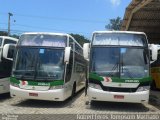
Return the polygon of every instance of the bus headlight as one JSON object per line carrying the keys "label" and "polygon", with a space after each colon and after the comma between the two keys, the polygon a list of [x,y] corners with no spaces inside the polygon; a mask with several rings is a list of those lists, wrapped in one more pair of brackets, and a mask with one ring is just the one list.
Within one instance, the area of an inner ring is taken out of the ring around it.
{"label": "bus headlight", "polygon": [[15,83],[10,82],[11,85],[15,87],[18,87],[19,89],[19,85]]}
{"label": "bus headlight", "polygon": [[58,85],[56,86],[52,86],[48,89],[52,90],[57,89],[61,89],[65,87],[62,85]]}
{"label": "bus headlight", "polygon": [[144,91],[148,91],[150,88],[150,86],[142,86],[138,88],[137,91],[137,92]]}
{"label": "bus headlight", "polygon": [[101,86],[97,84],[91,83],[89,83],[89,87],[102,90]]}

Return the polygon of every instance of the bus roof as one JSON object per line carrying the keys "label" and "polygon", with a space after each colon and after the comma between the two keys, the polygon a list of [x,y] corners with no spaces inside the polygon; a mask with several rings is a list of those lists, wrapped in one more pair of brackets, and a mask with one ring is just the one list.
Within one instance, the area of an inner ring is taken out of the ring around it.
{"label": "bus roof", "polygon": [[147,35],[143,32],[139,32],[133,31],[94,31],[93,34],[100,33],[121,33],[134,34],[140,34]]}
{"label": "bus roof", "polygon": [[24,33],[21,35],[34,34],[40,34],[49,35],[53,35],[66,36],[71,36],[69,34],[65,33],[59,33],[47,32],[26,32],[28,33]]}
{"label": "bus roof", "polygon": [[10,39],[14,41],[18,41],[18,39],[12,37],[6,36],[0,36],[0,38],[6,39]]}
{"label": "bus roof", "polygon": [[[92,45],[125,45],[129,46],[127,45],[132,46],[144,46],[144,45],[137,41],[138,42],[133,42],[133,41],[132,39],[128,40],[128,41],[132,41],[131,42],[127,42],[127,40],[128,39],[124,40],[123,40],[119,38],[115,39],[115,38],[111,38],[106,40],[105,38],[105,40],[101,40],[100,42],[100,40],[96,42],[95,42],[94,37],[96,34],[110,34],[114,36],[114,33],[115,34],[126,34],[130,35],[128,34],[133,35],[144,35],[145,39],[146,37],[145,41],[146,39],[146,44],[148,44],[148,40],[146,34],[143,32],[128,31],[94,31],[92,36],[93,38],[92,37],[92,42],[94,41],[95,43]],[[117,40],[119,41],[116,41]],[[115,36],[116,37],[116,35]]]}
{"label": "bus roof", "polygon": [[27,35],[34,34],[32,35],[37,34],[49,35],[53,35],[64,36],[71,37],[76,43],[77,44],[82,48],[82,46],[76,41],[74,37],[73,37],[69,34],[65,33],[61,33],[47,32],[25,32],[27,33],[23,33],[22,35],[26,35],[29,34]]}

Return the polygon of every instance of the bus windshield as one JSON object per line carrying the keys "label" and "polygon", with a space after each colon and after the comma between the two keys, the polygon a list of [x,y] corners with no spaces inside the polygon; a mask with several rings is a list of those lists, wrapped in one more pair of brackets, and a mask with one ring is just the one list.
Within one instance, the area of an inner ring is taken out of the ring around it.
{"label": "bus windshield", "polygon": [[18,50],[17,54],[17,58],[16,62],[15,67],[13,70],[13,74],[15,77],[19,77],[20,79],[25,78],[23,79],[41,80],[59,80],[63,79],[64,66],[63,61],[64,50],[62,49],[58,49],[40,48],[36,48],[20,47]]}
{"label": "bus windshield", "polygon": [[65,36],[56,35],[36,34],[25,34],[21,36],[19,41],[18,45],[23,46],[43,46],[50,47],[48,46],[53,47],[65,47],[66,45],[67,37]]}
{"label": "bus windshield", "polygon": [[117,76],[118,78],[119,68],[119,55],[118,48],[103,48],[105,47],[99,48],[101,47],[97,48],[93,47],[95,48],[92,48],[91,59],[91,71],[93,71],[102,76],[115,76],[115,77]]}
{"label": "bus windshield", "polygon": [[92,48],[91,59],[91,71],[96,73],[102,76],[114,77],[127,78],[141,78],[148,77],[149,73],[149,69],[148,71],[149,65],[149,61],[148,52],[144,52],[146,51],[144,49],[136,48],[127,48],[109,47],[94,47]]}
{"label": "bus windshield", "polygon": [[149,57],[147,50],[145,52],[145,49],[137,48],[121,48],[120,51],[121,63],[120,61],[121,65],[121,78],[144,78],[149,76],[149,59],[148,55]]}

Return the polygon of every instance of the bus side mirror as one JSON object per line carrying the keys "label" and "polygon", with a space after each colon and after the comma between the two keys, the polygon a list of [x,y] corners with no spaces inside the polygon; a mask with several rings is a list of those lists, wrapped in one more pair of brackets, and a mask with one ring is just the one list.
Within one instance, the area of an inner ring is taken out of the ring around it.
{"label": "bus side mirror", "polygon": [[85,59],[89,61],[90,48],[90,43],[84,43],[83,48],[83,55]]}
{"label": "bus side mirror", "polygon": [[153,44],[152,43],[149,47],[151,51],[151,57],[152,61],[156,61],[158,56],[158,46]]}
{"label": "bus side mirror", "polygon": [[13,56],[15,49],[16,45],[14,44],[5,44],[3,48],[3,58],[5,58],[5,59],[13,61]]}
{"label": "bus side mirror", "polygon": [[64,62],[68,64],[69,62],[70,57],[71,47],[66,47],[65,50],[64,58]]}

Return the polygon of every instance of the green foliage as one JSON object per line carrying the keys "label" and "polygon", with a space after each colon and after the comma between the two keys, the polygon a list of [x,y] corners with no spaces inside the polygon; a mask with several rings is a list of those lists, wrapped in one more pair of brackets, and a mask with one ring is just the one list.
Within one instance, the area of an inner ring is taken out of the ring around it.
{"label": "green foliage", "polygon": [[110,23],[104,27],[107,29],[110,30],[120,30],[121,28],[122,23],[122,19],[119,17],[115,18],[117,19],[110,19]]}
{"label": "green foliage", "polygon": [[89,39],[85,38],[83,35],[75,34],[71,33],[70,35],[75,38],[80,45],[83,46],[84,43],[89,43],[90,42]]}
{"label": "green foliage", "polygon": [[[0,36],[8,36],[8,33],[5,31],[0,31]],[[15,38],[19,39],[19,35],[14,34],[12,35],[9,36]]]}
{"label": "green foliage", "polygon": [[15,38],[19,39],[19,35],[14,34],[12,35],[9,36]]}
{"label": "green foliage", "polygon": [[8,36],[8,33],[5,31],[0,31],[0,36]]}

